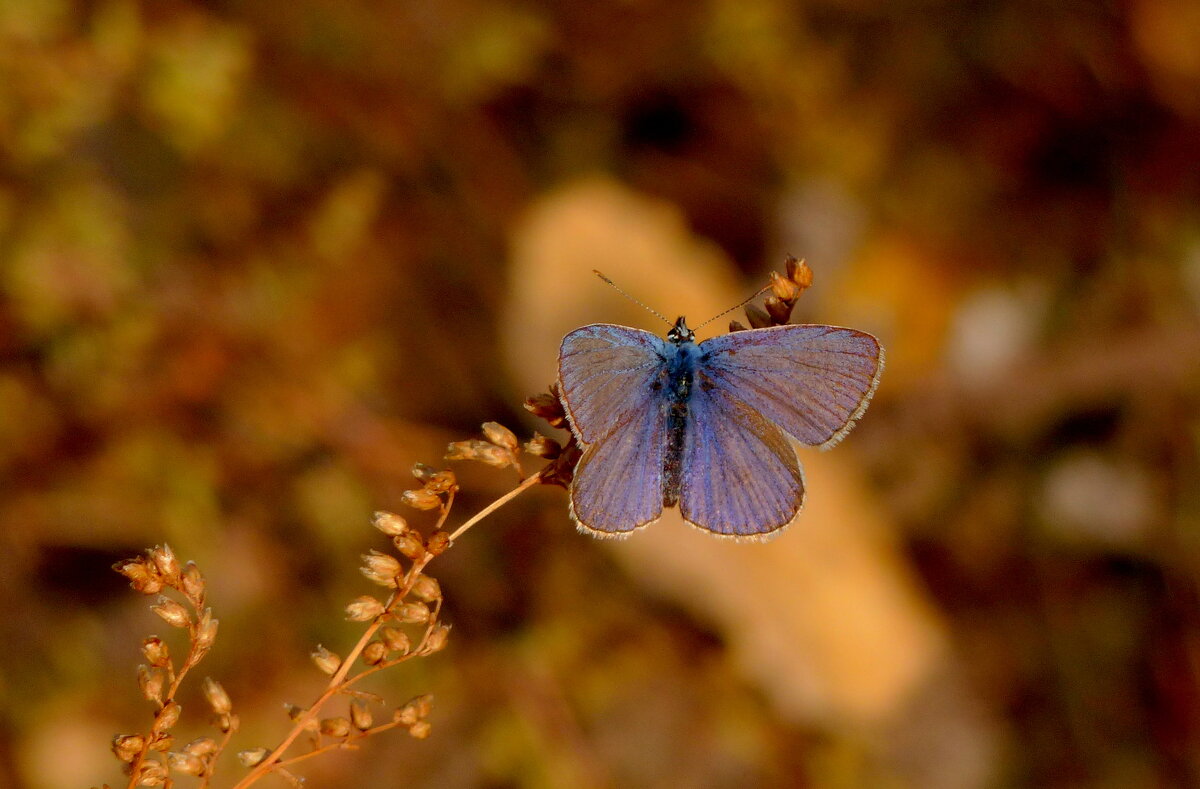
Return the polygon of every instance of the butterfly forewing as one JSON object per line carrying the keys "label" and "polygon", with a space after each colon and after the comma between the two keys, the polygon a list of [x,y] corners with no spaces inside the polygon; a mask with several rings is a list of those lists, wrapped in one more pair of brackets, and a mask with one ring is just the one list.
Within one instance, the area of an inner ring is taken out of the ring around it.
{"label": "butterfly forewing", "polygon": [[735,537],[765,536],[787,525],[801,509],[804,499],[804,479],[794,450],[780,430],[768,422],[732,390],[713,385],[703,368],[697,372],[696,388],[690,402],[684,441],[680,510],[684,519],[693,525],[720,535]]}
{"label": "butterfly forewing", "polygon": [[723,391],[736,392],[741,401],[804,444],[826,448],[841,439],[865,409],[876,387],[883,362],[883,351],[875,337],[855,330],[821,325],[788,325],[730,333],[702,342],[703,368],[712,385]]}
{"label": "butterfly forewing", "polygon": [[664,342],[648,332],[613,325],[597,324],[579,329],[565,336],[560,353],[559,385],[562,398],[584,452],[575,470],[571,493],[571,513],[581,527],[601,535],[622,536],[659,518],[663,510],[662,473],[666,443],[666,404],[661,395],[660,377],[665,370],[660,351]]}
{"label": "butterfly forewing", "polygon": [[560,391],[576,435],[585,444],[593,443],[608,433],[612,425],[624,419],[629,410],[646,410],[655,400],[656,391],[649,389],[662,369],[663,360],[659,352],[665,342],[646,331],[609,324],[593,324],[570,332],[562,341],[559,359],[559,381]]}

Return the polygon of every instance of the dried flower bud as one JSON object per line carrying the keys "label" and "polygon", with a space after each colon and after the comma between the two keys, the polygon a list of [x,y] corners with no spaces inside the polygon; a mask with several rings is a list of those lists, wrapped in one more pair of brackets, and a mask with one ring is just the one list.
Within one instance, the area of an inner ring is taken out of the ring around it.
{"label": "dried flower bud", "polygon": [[729,326],[729,332],[731,333],[739,331],[744,331],[748,328],[737,320],[731,320]]}
{"label": "dried flower bud", "polygon": [[438,470],[424,463],[418,462],[413,465],[412,472],[413,476],[419,481],[423,483],[427,482],[438,473]]}
{"label": "dried flower bud", "polygon": [[213,755],[217,752],[217,743],[212,737],[199,737],[186,745],[183,750],[188,753],[198,757],[205,757]]}
{"label": "dried flower bud", "polygon": [[452,471],[444,470],[435,474],[426,482],[425,487],[429,492],[440,494],[449,492],[457,489],[458,485],[456,476]]}
{"label": "dried flower bud", "polygon": [[196,652],[194,660],[206,653],[211,647],[214,641],[218,630],[219,620],[213,619],[211,609],[206,609],[201,617],[196,630],[195,640]]}
{"label": "dried flower bud", "polygon": [[339,716],[335,717],[322,719],[320,722],[320,733],[337,738],[343,738],[349,735],[351,727],[350,722],[344,717]]}
{"label": "dried flower bud", "polygon": [[365,731],[371,728],[373,721],[373,717],[368,707],[365,703],[356,700],[351,702],[350,707],[350,718],[354,727],[360,731]]}
{"label": "dried flower bud", "polygon": [[426,655],[435,653],[443,649],[447,642],[450,628],[447,625],[439,624],[433,627],[425,641],[422,653]]}
{"label": "dried flower bud", "polygon": [[403,654],[407,654],[411,648],[411,643],[407,634],[398,628],[389,626],[383,628],[380,632],[380,638],[388,650]]}
{"label": "dried flower bud", "polygon": [[423,694],[412,699],[403,706],[397,709],[393,716],[393,721],[404,726],[410,726],[427,717],[431,711],[433,697],[429,694]]}
{"label": "dried flower bud", "polygon": [[773,296],[767,298],[764,303],[766,310],[774,325],[783,325],[787,323],[790,318],[792,306]]}
{"label": "dried flower bud", "polygon": [[419,534],[412,532],[393,538],[393,544],[401,555],[415,561],[423,558],[426,552],[425,545]]}
{"label": "dried flower bud", "polygon": [[449,532],[439,531],[430,535],[426,545],[426,550],[435,556],[442,555],[451,545]]}
{"label": "dried flower bud", "polygon": [[430,614],[430,610],[426,604],[421,602],[410,602],[399,606],[394,609],[393,613],[401,622],[418,624],[429,621]]}
{"label": "dried flower bud", "polygon": [[441,593],[440,586],[434,578],[420,573],[414,581],[412,586],[411,593],[418,598],[426,602],[432,602],[441,598]]}
{"label": "dried flower bud", "polygon": [[368,554],[362,555],[363,564],[360,570],[367,579],[377,584],[388,587],[396,587],[398,578],[403,572],[399,560],[395,557],[372,549]]}
{"label": "dried flower bud", "polygon": [[211,724],[222,733],[227,733],[238,729],[240,722],[239,717],[235,714],[230,713],[228,714],[222,714],[214,716]]}
{"label": "dried flower bud", "polygon": [[166,675],[162,668],[152,668],[144,664],[137,666],[137,681],[144,698],[160,704],[163,702],[163,694],[166,682]]}
{"label": "dried flower bud", "polygon": [[387,646],[382,641],[374,640],[368,643],[364,648],[361,654],[361,658],[364,663],[368,665],[377,665],[385,661],[387,656],[388,650]]}
{"label": "dried flower bud", "polygon": [[485,437],[488,441],[513,453],[517,452],[519,448],[519,443],[517,438],[511,430],[497,422],[490,421],[483,423],[482,428]]}
{"label": "dried flower bud", "polygon": [[525,451],[532,455],[546,459],[552,459],[556,458],[561,454],[562,448],[561,444],[557,441],[535,432],[532,439],[524,445]]}
{"label": "dried flower bud", "polygon": [[804,260],[799,260],[789,255],[785,262],[785,268],[788,278],[794,282],[803,290],[811,286],[813,281],[813,271]]}
{"label": "dried flower bud", "polygon": [[752,304],[747,304],[744,309],[749,323],[752,328],[764,328],[773,325],[769,315],[762,309]]}
{"label": "dried flower bud", "polygon": [[203,760],[192,754],[184,752],[172,752],[167,754],[167,761],[169,769],[174,772],[196,776],[203,774],[205,767]]}
{"label": "dried flower bud", "polygon": [[181,604],[165,596],[160,596],[157,604],[151,607],[156,614],[171,626],[183,628],[189,626],[190,618],[186,608]]}
{"label": "dried flower bud", "polygon": [[168,732],[164,731],[160,731],[152,735],[148,746],[149,750],[160,752],[165,752],[169,750],[174,743],[174,737]]}
{"label": "dried flower bud", "polygon": [[164,586],[163,580],[154,564],[144,559],[137,558],[125,560],[115,563],[112,568],[129,579],[131,587],[136,591],[143,594],[157,594]]}
{"label": "dried flower bud", "polygon": [[232,703],[228,694],[220,683],[210,677],[205,677],[202,683],[202,690],[206,700],[214,712],[219,715],[231,713],[232,708]]}
{"label": "dried flower bud", "polygon": [[372,620],[384,612],[385,607],[379,600],[371,596],[360,596],[346,606],[346,618],[350,621],[364,622]]}
{"label": "dried flower bud", "polygon": [[290,720],[298,720],[308,709],[289,703],[285,703],[285,712]]}
{"label": "dried flower bud", "polygon": [[269,755],[269,751],[265,747],[256,748],[239,751],[237,757],[240,763],[245,767],[253,767],[259,764]]}
{"label": "dried flower bud", "polygon": [[180,585],[183,592],[197,607],[202,606],[204,597],[206,585],[203,577],[198,567],[194,561],[188,561],[183,568]]}
{"label": "dried flower bud", "polygon": [[445,460],[489,461],[484,458],[489,454],[498,452],[506,457],[510,454],[502,448],[489,442],[475,439],[449,443]]}
{"label": "dried flower bud", "polygon": [[144,761],[139,770],[134,784],[141,786],[158,786],[164,783],[168,775],[166,767],[160,762],[156,760]]}
{"label": "dried flower bud", "polygon": [[149,551],[149,557],[154,563],[159,573],[167,583],[172,585],[179,580],[180,566],[173,552],[167,544],[156,546]]}
{"label": "dried flower bud", "polygon": [[321,645],[318,645],[313,651],[310,656],[318,668],[325,674],[332,675],[338,670],[341,665],[342,660],[339,656]]}
{"label": "dried flower bud", "polygon": [[396,514],[385,511],[379,511],[374,513],[373,520],[373,526],[386,535],[391,536],[398,536],[406,533],[409,529],[407,522],[404,518]]}
{"label": "dried flower bud", "polygon": [[424,739],[428,737],[431,732],[431,725],[426,721],[419,721],[408,728],[409,734],[416,739]]}
{"label": "dried flower bud", "polygon": [[530,396],[524,401],[524,407],[535,416],[545,421],[552,427],[558,429],[564,428],[566,424],[566,414],[557,394],[557,387],[552,385],[549,392]]}
{"label": "dried flower bud", "polygon": [[169,665],[170,659],[168,645],[156,636],[150,636],[143,641],[142,648],[143,654],[153,667],[165,667]]}
{"label": "dried flower bud", "polygon": [[119,735],[115,736],[112,742],[112,750],[115,756],[121,761],[127,763],[132,762],[142,750],[145,746],[146,741],[144,736],[140,734],[131,734],[127,735]]}
{"label": "dried flower bud", "polygon": [[776,272],[773,271],[768,274],[771,291],[774,297],[786,303],[794,303],[800,296],[802,289],[795,281]]}
{"label": "dried flower bud", "polygon": [[171,728],[178,722],[181,714],[181,708],[179,704],[173,701],[169,701],[163,707],[158,714],[156,728],[163,730]]}
{"label": "dried flower bud", "polygon": [[418,510],[431,510],[436,509],[442,505],[442,501],[439,496],[425,489],[413,489],[404,491],[401,496],[401,502],[406,505]]}

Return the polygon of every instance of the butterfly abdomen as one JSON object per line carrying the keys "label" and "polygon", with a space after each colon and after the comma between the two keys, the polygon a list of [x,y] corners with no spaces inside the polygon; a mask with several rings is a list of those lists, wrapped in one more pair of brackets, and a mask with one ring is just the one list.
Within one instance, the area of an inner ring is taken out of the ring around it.
{"label": "butterfly abdomen", "polygon": [[665,385],[667,397],[666,442],[663,464],[663,505],[669,507],[677,506],[680,497],[685,429],[700,352],[698,347],[693,341],[672,342],[666,346]]}

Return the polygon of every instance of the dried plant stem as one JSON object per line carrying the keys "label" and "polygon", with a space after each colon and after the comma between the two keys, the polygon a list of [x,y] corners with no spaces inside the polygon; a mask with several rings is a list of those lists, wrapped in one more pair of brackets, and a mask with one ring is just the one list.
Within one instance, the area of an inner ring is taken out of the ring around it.
{"label": "dried plant stem", "polygon": [[455,530],[450,536],[451,544],[474,525],[531,487],[542,481],[540,474],[533,474],[525,479],[516,487],[486,507]]}

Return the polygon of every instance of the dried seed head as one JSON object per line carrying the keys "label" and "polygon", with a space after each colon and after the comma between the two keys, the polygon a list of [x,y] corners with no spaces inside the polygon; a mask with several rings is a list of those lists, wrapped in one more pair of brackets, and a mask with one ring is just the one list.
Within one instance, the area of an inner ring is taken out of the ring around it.
{"label": "dried seed head", "polygon": [[361,654],[361,658],[364,663],[368,665],[378,665],[386,660],[388,648],[382,641],[374,640],[368,643],[364,648]]}
{"label": "dried seed head", "polygon": [[458,460],[479,461],[500,468],[517,464],[514,452],[504,447],[485,441],[471,439],[465,441],[453,442],[448,447],[445,459],[450,460]]}
{"label": "dried seed head", "polygon": [[183,750],[188,753],[201,758],[209,756],[217,752],[217,743],[212,737],[199,737],[186,745]]}
{"label": "dried seed head", "polygon": [[770,316],[762,309],[752,304],[747,304],[744,309],[749,323],[752,328],[764,328],[774,325],[771,320]]}
{"label": "dried seed head", "polygon": [[160,711],[157,718],[156,728],[163,730],[171,728],[178,722],[181,714],[181,708],[179,704],[173,701],[168,701]]}
{"label": "dried seed head", "polygon": [[561,444],[555,440],[544,436],[539,433],[535,432],[532,439],[524,445],[525,451],[532,455],[546,459],[553,459],[558,457],[562,450]]}
{"label": "dried seed head", "polygon": [[389,651],[398,652],[402,654],[407,654],[411,648],[411,643],[407,634],[398,628],[389,626],[383,628],[380,632],[380,638]]}
{"label": "dried seed head", "polygon": [[296,720],[307,711],[305,708],[289,703],[285,703],[285,711],[290,720]]}
{"label": "dried seed head", "polygon": [[432,710],[432,696],[427,693],[412,699],[394,712],[393,721],[404,726],[410,726],[426,718]]}
{"label": "dried seed head", "polygon": [[112,750],[115,756],[121,761],[127,763],[132,762],[142,750],[144,748],[146,741],[144,736],[140,734],[116,735],[112,742]]}
{"label": "dried seed head", "polygon": [[222,715],[230,713],[232,709],[232,703],[228,694],[220,683],[210,677],[205,677],[202,684],[202,690],[206,700],[215,714]]}
{"label": "dried seed head", "polygon": [[159,573],[169,585],[174,585],[179,581],[180,571],[180,566],[173,552],[167,544],[153,547],[148,553],[150,558],[154,563]]}
{"label": "dried seed head", "polygon": [[401,496],[401,502],[406,505],[418,510],[431,510],[436,509],[441,506],[442,502],[441,498],[436,494],[422,488],[409,490],[404,491]]}
{"label": "dried seed head", "polygon": [[787,303],[793,303],[797,300],[803,290],[795,281],[776,272],[773,271],[768,274],[771,291],[773,295],[780,300]]}
{"label": "dried seed head", "polygon": [[440,586],[434,578],[420,573],[414,581],[411,590],[413,595],[426,602],[432,602],[441,598],[441,593]]}
{"label": "dried seed head", "polygon": [[166,675],[163,669],[156,667],[152,668],[144,664],[137,666],[137,675],[138,685],[145,699],[161,704],[163,700],[163,694],[166,682]]}
{"label": "dried seed head", "polygon": [[211,609],[205,609],[199,621],[195,636],[196,652],[193,658],[193,662],[208,651],[215,640],[220,620],[213,619]]}
{"label": "dried seed head", "polygon": [[150,636],[143,641],[142,648],[143,654],[153,667],[165,667],[169,665],[170,659],[168,645],[156,636]]}
{"label": "dried seed head", "polygon": [[566,425],[566,416],[565,411],[559,399],[556,385],[552,385],[548,393],[539,394],[528,397],[524,403],[524,407],[535,416],[546,421],[552,428],[563,429]]}
{"label": "dried seed head", "polygon": [[360,570],[364,576],[373,582],[386,587],[395,587],[399,577],[402,573],[402,568],[398,559],[393,556],[372,549],[368,554],[362,555],[363,565]]}
{"label": "dried seed head", "polygon": [[336,654],[319,644],[313,651],[310,656],[318,668],[324,673],[329,675],[333,675],[341,665],[341,658]]}
{"label": "dried seed head", "polygon": [[439,531],[430,535],[426,545],[426,550],[435,556],[442,555],[451,545],[449,532]]}
{"label": "dried seed head", "polygon": [[430,610],[426,604],[421,602],[409,602],[401,605],[394,609],[393,613],[401,622],[418,624],[429,621],[430,614]]}
{"label": "dried seed head", "polygon": [[789,255],[785,262],[785,270],[788,278],[797,284],[801,290],[806,289],[812,285],[813,279],[813,271],[804,260],[799,260]]}
{"label": "dried seed head", "polygon": [[426,482],[425,487],[427,491],[440,494],[449,492],[458,488],[457,477],[452,471],[444,470],[435,474]]}
{"label": "dried seed head", "polygon": [[239,717],[235,714],[222,714],[214,716],[211,724],[222,733],[227,733],[238,729],[240,722]]}
{"label": "dried seed head", "polygon": [[200,775],[204,772],[205,766],[204,761],[200,758],[192,754],[185,752],[172,752],[167,754],[167,762],[169,769],[173,772],[196,776]]}
{"label": "dried seed head", "polygon": [[764,303],[766,310],[774,325],[785,325],[791,317],[792,305],[772,296],[766,299]]}
{"label": "dried seed head", "polygon": [[189,561],[185,564],[181,577],[181,588],[185,595],[199,608],[203,603],[206,585],[203,577],[198,567],[194,561]]}
{"label": "dried seed head", "polygon": [[399,553],[404,556],[414,561],[422,559],[426,552],[425,545],[419,534],[411,532],[393,538],[393,543]]}
{"label": "dried seed head", "polygon": [[490,421],[483,423],[482,428],[485,437],[489,442],[505,449],[512,453],[516,453],[519,449],[519,443],[517,438],[511,430],[499,423]]}
{"label": "dried seed head", "polygon": [[371,728],[373,721],[373,717],[367,705],[363,702],[355,700],[350,703],[350,718],[354,727],[360,731],[365,731]]}
{"label": "dried seed head", "polygon": [[245,767],[253,767],[259,764],[268,756],[269,752],[266,748],[261,747],[239,751],[236,755],[240,763]]}
{"label": "dried seed head", "polygon": [[320,722],[320,733],[337,738],[343,738],[350,735],[351,725],[348,719],[344,717],[339,716],[335,717],[322,719]]}
{"label": "dried seed head", "polygon": [[164,783],[168,775],[167,770],[164,764],[156,760],[151,760],[142,763],[135,781],[136,785],[143,786],[158,786]]}
{"label": "dried seed head", "polygon": [[116,563],[112,566],[114,570],[128,578],[133,589],[141,594],[158,594],[164,586],[163,580],[156,567],[153,563],[145,559],[138,558],[125,560]]}
{"label": "dried seed head", "polygon": [[379,511],[374,513],[373,520],[373,526],[383,533],[389,536],[398,536],[407,532],[409,528],[406,520],[402,517],[393,513],[385,511]]}
{"label": "dried seed head", "polygon": [[437,474],[438,470],[424,463],[416,462],[412,469],[412,473],[415,478],[423,483],[427,482]]}
{"label": "dried seed head", "polygon": [[368,621],[372,620],[384,612],[385,608],[382,602],[371,596],[360,596],[346,606],[346,618],[350,621]]}
{"label": "dried seed head", "polygon": [[166,752],[171,748],[174,742],[174,737],[169,732],[161,731],[152,735],[151,739],[148,746],[150,750],[160,752]]}
{"label": "dried seed head", "polygon": [[448,625],[439,624],[432,628],[425,642],[423,650],[423,654],[432,654],[441,650],[445,647],[450,629]]}
{"label": "dried seed head", "polygon": [[409,727],[409,734],[416,739],[424,739],[428,737],[431,732],[431,725],[426,721],[421,720]]}
{"label": "dried seed head", "polygon": [[189,626],[190,618],[186,608],[181,604],[161,594],[156,605],[150,609],[171,626],[183,628]]}

